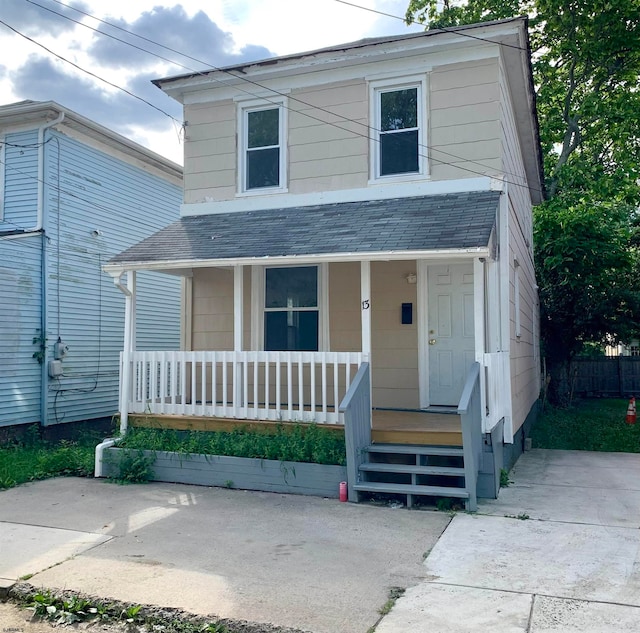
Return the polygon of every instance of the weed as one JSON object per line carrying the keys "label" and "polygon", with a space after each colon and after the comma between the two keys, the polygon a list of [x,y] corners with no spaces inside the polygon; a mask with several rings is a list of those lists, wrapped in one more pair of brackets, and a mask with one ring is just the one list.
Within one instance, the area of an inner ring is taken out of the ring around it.
{"label": "weed", "polygon": [[224,486],[229,489],[233,489],[234,487],[234,482],[231,480],[227,480],[224,482]]}
{"label": "weed", "polygon": [[133,449],[156,451],[167,451],[182,454],[222,455],[273,460],[284,462],[302,462],[345,465],[346,455],[344,436],[315,425],[279,424],[270,432],[245,428],[239,428],[230,432],[178,431],[170,429],[142,428],[131,428],[121,446]]}
{"label": "weed", "polygon": [[150,481],[154,475],[152,467],[156,458],[150,456],[146,456],[142,450],[135,450],[125,449],[123,452],[119,462],[119,474],[113,478],[113,481],[123,484],[142,483]]}
{"label": "weed", "polygon": [[509,478],[509,471],[503,468],[500,471],[500,488],[507,487],[510,485],[511,481]]}
{"label": "weed", "polygon": [[526,513],[522,512],[524,513],[520,513],[517,515],[503,515],[507,518],[511,518],[524,521],[525,520],[529,520],[530,516]]}
{"label": "weed", "polygon": [[436,510],[443,512],[450,512],[453,508],[454,504],[454,500],[450,498],[445,497],[437,499],[436,504]]}
{"label": "weed", "polygon": [[6,445],[0,448],[0,489],[6,489],[27,482],[59,476],[81,476],[88,477],[93,476],[95,441],[84,438],[74,442],[66,440],[56,443],[48,443],[40,438],[38,427],[34,425],[28,429],[21,441]]}
{"label": "weed", "polygon": [[391,610],[395,604],[399,597],[400,597],[405,593],[405,589],[400,587],[392,587],[389,592],[389,596],[385,604],[377,612],[382,616],[387,615]]}

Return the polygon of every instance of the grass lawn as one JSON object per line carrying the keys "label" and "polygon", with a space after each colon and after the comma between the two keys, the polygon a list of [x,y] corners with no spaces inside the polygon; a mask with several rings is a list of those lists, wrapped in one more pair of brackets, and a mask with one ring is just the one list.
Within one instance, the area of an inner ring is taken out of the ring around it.
{"label": "grass lawn", "polygon": [[0,490],[12,487],[27,482],[65,475],[70,476],[93,476],[94,468],[94,456],[95,446],[100,440],[92,436],[88,436],[73,442],[66,440],[55,443],[48,443],[39,438],[37,426],[24,440],[0,447]]}
{"label": "grass lawn", "polygon": [[567,410],[547,406],[532,430],[531,437],[534,448],[539,448],[612,452],[640,452],[640,421],[634,425],[627,425],[625,421],[628,403],[628,399],[593,399],[582,401]]}

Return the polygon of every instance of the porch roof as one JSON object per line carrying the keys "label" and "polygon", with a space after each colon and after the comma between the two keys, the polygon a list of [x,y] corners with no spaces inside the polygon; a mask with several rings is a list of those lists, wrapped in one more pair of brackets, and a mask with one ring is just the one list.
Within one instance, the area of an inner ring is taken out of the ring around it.
{"label": "porch roof", "polygon": [[112,258],[104,269],[111,270],[154,268],[159,264],[183,266],[191,262],[228,261],[290,257],[295,258],[314,256],[393,253],[410,253],[436,251],[459,251],[487,248],[495,222],[500,191],[480,191],[371,201],[349,202],[289,208],[216,214],[184,217]]}

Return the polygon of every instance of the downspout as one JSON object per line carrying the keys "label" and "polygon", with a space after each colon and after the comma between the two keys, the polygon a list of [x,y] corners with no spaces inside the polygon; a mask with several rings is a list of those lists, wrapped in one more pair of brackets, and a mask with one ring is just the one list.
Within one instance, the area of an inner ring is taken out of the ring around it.
{"label": "downspout", "polygon": [[120,422],[120,435],[115,438],[107,438],[102,442],[96,446],[95,452],[94,471],[94,476],[97,478],[103,477],[103,465],[104,451],[112,447],[123,440],[127,430],[128,416],[128,408],[130,376],[130,365],[128,356],[131,344],[131,305],[133,294],[129,288],[122,283],[122,272],[116,277],[114,277],[114,284],[125,296],[125,317],[122,374],[120,377],[120,392],[119,396]]}
{"label": "downspout", "polygon": [[[41,337],[46,340],[47,332],[47,301],[48,293],[47,240],[44,228],[45,188],[45,156],[44,139],[46,130],[55,126],[64,120],[65,115],[62,111],[57,118],[40,126],[38,130],[38,188],[36,225],[32,228],[26,230],[25,234],[41,232]],[[47,406],[48,371],[46,353],[46,342],[45,345],[45,353],[42,360],[41,371],[40,418],[41,427],[47,426],[48,419]],[[58,223],[60,220],[60,209],[58,209]]]}

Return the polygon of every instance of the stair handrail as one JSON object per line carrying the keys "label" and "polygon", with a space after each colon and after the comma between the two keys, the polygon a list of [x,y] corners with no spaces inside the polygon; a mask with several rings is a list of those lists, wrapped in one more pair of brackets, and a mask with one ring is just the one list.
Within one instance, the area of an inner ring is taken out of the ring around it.
{"label": "stair handrail", "polygon": [[477,484],[482,448],[482,416],[481,405],[480,372],[481,368],[480,363],[474,362],[469,370],[458,406],[457,412],[461,420],[463,444],[465,479],[465,486],[469,495],[468,505],[467,509],[471,511],[477,510]]}
{"label": "stair handrail", "polygon": [[371,396],[370,368],[368,362],[363,362],[360,366],[356,375],[339,406],[339,412],[344,416],[344,428],[346,449],[348,498],[353,501],[357,501],[357,492],[354,487],[358,480],[359,467],[366,459],[366,449],[371,443],[371,421],[372,417]]}

